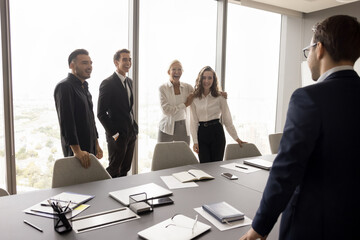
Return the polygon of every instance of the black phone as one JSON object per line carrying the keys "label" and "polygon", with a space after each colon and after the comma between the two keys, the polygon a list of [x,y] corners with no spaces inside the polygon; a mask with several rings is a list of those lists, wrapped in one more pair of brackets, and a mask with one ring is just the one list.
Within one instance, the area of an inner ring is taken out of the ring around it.
{"label": "black phone", "polygon": [[169,197],[160,197],[162,198],[158,198],[150,200],[148,202],[150,205],[155,206],[168,204],[172,204],[173,202],[173,200]]}
{"label": "black phone", "polygon": [[228,179],[233,180],[237,180],[238,178],[238,177],[230,173],[221,173],[222,176]]}

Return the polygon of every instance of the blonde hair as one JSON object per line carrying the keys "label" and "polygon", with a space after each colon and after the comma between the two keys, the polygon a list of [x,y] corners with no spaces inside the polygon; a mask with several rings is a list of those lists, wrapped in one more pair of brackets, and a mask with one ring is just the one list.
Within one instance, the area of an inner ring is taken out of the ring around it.
{"label": "blonde hair", "polygon": [[170,73],[171,67],[175,64],[179,64],[181,67],[182,72],[183,70],[183,69],[182,65],[180,61],[175,59],[175,60],[172,61],[169,66],[168,71],[168,75]]}

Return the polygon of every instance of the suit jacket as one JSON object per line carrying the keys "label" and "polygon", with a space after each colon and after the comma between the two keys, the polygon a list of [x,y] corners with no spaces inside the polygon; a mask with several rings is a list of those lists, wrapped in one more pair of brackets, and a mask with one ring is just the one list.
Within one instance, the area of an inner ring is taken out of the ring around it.
{"label": "suit jacket", "polygon": [[360,181],[360,79],[356,72],[351,70],[345,70],[331,74],[323,82],[296,90],[291,97],[282,139],[280,143],[279,153],[274,162],[260,205],[253,222],[253,228],[262,235],[268,235],[281,212],[283,212],[280,229],[280,239],[360,239],[357,229],[360,225],[360,194],[358,193]]}
{"label": "suit jacket", "polygon": [[130,106],[126,90],[117,74],[113,72],[113,74],[102,82],[100,86],[97,115],[100,121],[104,127],[106,131],[107,136],[111,137],[119,131],[119,137],[124,136],[122,135],[128,136],[130,130],[134,130],[137,135],[138,131],[138,126],[131,116],[133,104],[132,81],[129,77],[128,80],[129,86],[131,93],[131,102]]}

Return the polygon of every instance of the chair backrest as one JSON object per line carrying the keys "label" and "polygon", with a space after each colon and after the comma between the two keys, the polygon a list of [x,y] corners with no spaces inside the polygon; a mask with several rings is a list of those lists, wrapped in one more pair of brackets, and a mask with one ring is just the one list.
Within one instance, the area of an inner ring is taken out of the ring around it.
{"label": "chair backrest", "polygon": [[199,163],[192,151],[186,143],[182,141],[176,142],[164,142],[158,143],[155,147],[153,156],[151,169],[152,171],[164,169],[181,166],[186,165]]}
{"label": "chair backrest", "polygon": [[1,188],[0,189],[0,197],[4,196],[8,196],[9,194],[5,189]]}
{"label": "chair backrest", "polygon": [[280,143],[283,133],[276,133],[274,134],[269,134],[269,140],[271,152],[273,154],[277,154],[278,152]]}
{"label": "chair backrest", "polygon": [[52,188],[67,186],[72,185],[95,181],[107,179],[111,179],[111,177],[105,169],[94,155],[90,154],[90,159],[91,163],[89,168],[84,168],[78,159],[74,157],[67,157],[60,159],[56,160],[54,165],[53,172],[52,184]]}
{"label": "chair backrest", "polygon": [[260,156],[262,155],[258,149],[255,144],[249,143],[244,143],[241,148],[238,143],[234,144],[228,144],[226,147],[225,153],[224,160],[228,160],[235,159],[251,157]]}

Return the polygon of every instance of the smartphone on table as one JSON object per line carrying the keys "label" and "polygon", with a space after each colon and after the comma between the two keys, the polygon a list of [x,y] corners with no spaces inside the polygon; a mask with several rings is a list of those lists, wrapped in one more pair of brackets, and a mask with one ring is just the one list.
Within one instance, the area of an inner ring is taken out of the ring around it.
{"label": "smartphone on table", "polygon": [[233,180],[237,180],[238,178],[238,177],[230,173],[221,173],[222,176],[228,179]]}
{"label": "smartphone on table", "polygon": [[172,204],[173,202],[173,200],[169,197],[162,197],[160,198],[152,199],[148,201],[149,204],[153,206],[157,206],[161,205]]}

